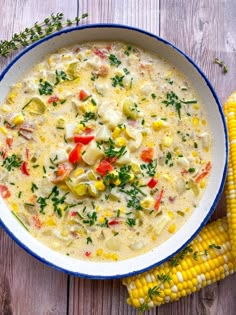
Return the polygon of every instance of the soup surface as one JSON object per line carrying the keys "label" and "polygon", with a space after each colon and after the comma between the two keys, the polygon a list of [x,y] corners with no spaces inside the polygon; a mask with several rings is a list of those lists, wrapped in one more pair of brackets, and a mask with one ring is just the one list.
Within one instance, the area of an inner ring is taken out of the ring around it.
{"label": "soup surface", "polygon": [[0,127],[0,191],[16,219],[35,237],[51,248],[62,253],[76,258],[99,261],[113,261],[126,259],[143,253],[154,248],[169,238],[183,225],[197,206],[206,185],[211,168],[212,140],[204,107],[189,81],[176,68],[156,55],[125,43],[117,42],[92,42],[66,48],[50,55],[37,65],[18,83],[13,86],[1,106]]}

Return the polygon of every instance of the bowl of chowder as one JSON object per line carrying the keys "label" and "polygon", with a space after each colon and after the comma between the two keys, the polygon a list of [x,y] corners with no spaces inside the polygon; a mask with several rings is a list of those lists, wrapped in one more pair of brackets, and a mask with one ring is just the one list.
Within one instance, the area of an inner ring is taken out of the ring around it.
{"label": "bowl of chowder", "polygon": [[18,55],[0,75],[0,218],[2,226],[19,245],[44,263],[74,275],[92,278],[118,278],[144,271],[167,260],[189,243],[205,224],[213,211],[222,191],[226,173],[228,149],[225,123],[219,101],[208,79],[192,60],[172,44],[154,35],[135,28],[118,25],[90,25],[60,31],[34,44]]}

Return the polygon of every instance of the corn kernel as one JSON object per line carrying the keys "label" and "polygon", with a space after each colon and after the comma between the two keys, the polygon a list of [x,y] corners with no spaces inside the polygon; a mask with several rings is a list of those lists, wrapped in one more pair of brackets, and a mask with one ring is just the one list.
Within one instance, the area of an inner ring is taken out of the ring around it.
{"label": "corn kernel", "polygon": [[126,139],[123,137],[118,137],[117,139],[116,137],[116,142],[115,142],[118,147],[121,147],[126,145],[127,143]]}
{"label": "corn kernel", "polygon": [[85,52],[85,53],[87,56],[91,54],[91,50],[89,49],[88,48]]}
{"label": "corn kernel", "polygon": [[20,113],[21,114],[17,114],[13,119],[12,123],[15,125],[19,125],[23,123],[24,121],[24,116]]}
{"label": "corn kernel", "polygon": [[51,216],[50,218],[46,220],[45,224],[48,226],[55,226],[56,225],[55,221]]}
{"label": "corn kernel", "polygon": [[122,131],[122,129],[117,127],[116,127],[113,132],[112,134],[112,138],[114,139],[119,137]]}
{"label": "corn kernel", "polygon": [[67,237],[69,235],[68,231],[64,230],[62,230],[60,234],[62,235],[60,236]]}
{"label": "corn kernel", "polygon": [[112,217],[112,215],[113,215],[111,211],[107,210],[104,211],[104,216],[108,217]]}
{"label": "corn kernel", "polygon": [[198,152],[196,151],[192,151],[192,153],[191,153],[193,157],[194,157],[198,156]]}
{"label": "corn kernel", "polygon": [[193,105],[193,108],[196,110],[200,109],[199,108],[199,104],[197,103]]}
{"label": "corn kernel", "polygon": [[153,129],[156,131],[158,131],[162,129],[164,125],[162,120],[157,120],[159,121],[154,121],[152,124]]}
{"label": "corn kernel", "polygon": [[99,218],[98,221],[100,224],[106,223],[105,222],[105,216],[104,218],[103,216]]}
{"label": "corn kernel", "polygon": [[73,133],[76,134],[78,134],[84,131],[86,127],[84,125],[80,124],[78,124],[78,126],[74,129]]}
{"label": "corn kernel", "polygon": [[95,184],[96,189],[99,191],[104,191],[106,188],[103,182],[104,181],[96,181]]}
{"label": "corn kernel", "polygon": [[8,133],[7,129],[4,127],[0,127],[0,132],[5,135]]}
{"label": "corn kernel", "polygon": [[154,233],[151,237],[151,238],[154,242],[157,238],[157,237]]}
{"label": "corn kernel", "polygon": [[202,179],[199,185],[201,189],[205,188],[206,186],[206,180],[204,179]]}
{"label": "corn kernel", "polygon": [[12,203],[12,208],[16,214],[19,210],[19,209],[16,203]]}
{"label": "corn kernel", "polygon": [[167,214],[171,219],[174,219],[175,217],[174,212],[172,211],[168,211]]}
{"label": "corn kernel", "polygon": [[132,162],[131,164],[131,168],[132,170],[135,174],[139,174],[141,171],[139,165],[136,163]]}
{"label": "corn kernel", "polygon": [[176,225],[175,224],[171,224],[168,229],[169,233],[174,233],[176,230]]}
{"label": "corn kernel", "polygon": [[11,112],[11,108],[7,105],[3,105],[1,108],[2,111],[5,112]]}
{"label": "corn kernel", "polygon": [[142,208],[146,209],[150,209],[154,204],[154,199],[150,197],[146,197],[140,201],[140,204]]}
{"label": "corn kernel", "polygon": [[8,97],[7,99],[10,104],[13,104],[15,99],[17,95],[17,93],[13,92],[11,92]]}
{"label": "corn kernel", "polygon": [[194,126],[197,127],[199,124],[199,119],[196,117],[194,117],[192,121]]}
{"label": "corn kernel", "polygon": [[101,248],[97,249],[96,254],[97,256],[101,256],[103,254],[103,250],[104,249]]}
{"label": "corn kernel", "polygon": [[120,209],[119,207],[120,213],[125,213],[125,208],[124,207],[120,207]]}

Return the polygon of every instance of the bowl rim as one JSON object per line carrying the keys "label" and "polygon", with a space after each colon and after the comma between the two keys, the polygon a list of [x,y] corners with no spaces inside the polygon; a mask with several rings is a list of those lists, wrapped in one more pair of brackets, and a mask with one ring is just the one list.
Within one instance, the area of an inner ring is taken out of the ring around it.
{"label": "bowl rim", "polygon": [[129,272],[124,274],[105,275],[92,275],[70,270],[65,267],[61,267],[41,256],[37,252],[32,250],[14,235],[14,234],[2,220],[0,216],[0,225],[17,244],[32,256],[45,264],[58,270],[70,275],[90,279],[116,279],[129,277],[141,273],[145,272],[163,263],[173,257],[191,242],[199,233],[206,224],[215,209],[218,202],[223,191],[227,173],[229,147],[227,130],[225,118],[221,104],[213,87],[206,75],[199,67],[187,54],[170,42],[163,38],[148,31],[135,27],[123,24],[107,23],[93,23],[93,24],[73,26],[51,34],[46,37],[39,40],[27,47],[13,58],[13,59],[3,70],[0,74],[0,82],[2,81],[7,73],[19,59],[35,47],[55,37],[68,33],[85,29],[98,28],[116,28],[125,29],[141,33],[157,40],[171,47],[185,58],[195,68],[207,85],[217,105],[220,116],[223,126],[225,145],[225,159],[221,182],[216,195],[204,219],[200,222],[198,227],[185,243],[181,245],[178,249],[167,256],[163,259],[144,268]]}

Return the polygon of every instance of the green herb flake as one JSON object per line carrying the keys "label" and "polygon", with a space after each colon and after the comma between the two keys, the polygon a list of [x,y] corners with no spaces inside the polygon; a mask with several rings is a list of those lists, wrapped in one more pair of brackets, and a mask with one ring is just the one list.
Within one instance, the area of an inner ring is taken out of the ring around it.
{"label": "green herb flake", "polygon": [[92,243],[93,243],[92,239],[89,237],[87,237],[86,242],[87,244]]}
{"label": "green herb flake", "polygon": [[110,63],[113,67],[114,66],[118,67],[121,63],[121,62],[114,54],[110,54],[109,57]]}

